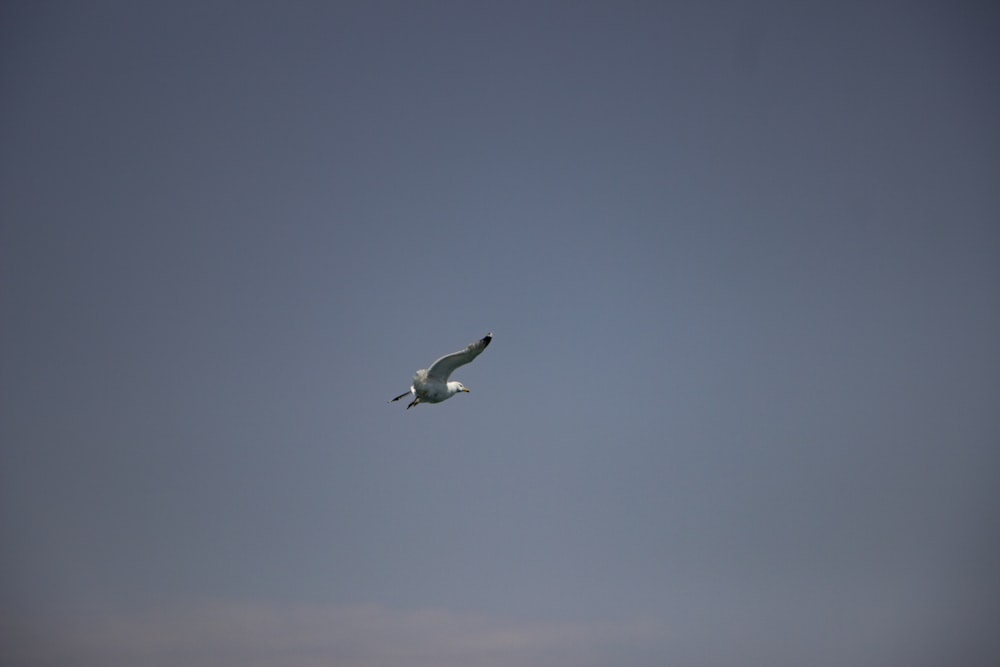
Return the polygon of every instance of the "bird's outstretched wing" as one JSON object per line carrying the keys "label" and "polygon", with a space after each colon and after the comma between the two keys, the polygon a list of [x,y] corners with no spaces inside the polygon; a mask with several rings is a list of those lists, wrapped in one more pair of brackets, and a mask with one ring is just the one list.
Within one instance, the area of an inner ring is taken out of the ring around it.
{"label": "bird's outstretched wing", "polygon": [[483,338],[469,345],[463,350],[443,356],[434,362],[427,371],[427,378],[446,382],[451,374],[455,369],[472,361],[489,345],[492,339],[492,332]]}

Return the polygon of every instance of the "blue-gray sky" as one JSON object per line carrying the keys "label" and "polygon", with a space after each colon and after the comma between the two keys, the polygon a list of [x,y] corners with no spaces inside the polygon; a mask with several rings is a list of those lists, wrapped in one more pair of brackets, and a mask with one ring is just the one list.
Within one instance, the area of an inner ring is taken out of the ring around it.
{"label": "blue-gray sky", "polygon": [[[5,2],[0,10],[0,645],[7,664],[419,667],[667,665],[995,665],[1000,649],[1000,532],[1000,13],[988,3],[182,2]],[[408,386],[413,371],[493,330],[496,340],[476,362],[455,374],[473,393],[410,410],[385,402]]]}

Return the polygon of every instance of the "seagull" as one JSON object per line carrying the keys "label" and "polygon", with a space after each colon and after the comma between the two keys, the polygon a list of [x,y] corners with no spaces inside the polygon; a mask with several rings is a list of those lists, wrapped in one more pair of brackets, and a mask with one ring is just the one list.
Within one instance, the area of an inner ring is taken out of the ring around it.
{"label": "seagull", "polygon": [[488,333],[485,337],[469,345],[463,350],[446,355],[438,359],[427,369],[418,370],[415,375],[410,390],[394,398],[390,402],[395,402],[411,394],[415,396],[414,400],[408,405],[407,409],[421,403],[438,403],[448,399],[458,393],[471,391],[460,382],[447,380],[452,372],[459,367],[472,362],[490,343],[492,339],[492,333]]}

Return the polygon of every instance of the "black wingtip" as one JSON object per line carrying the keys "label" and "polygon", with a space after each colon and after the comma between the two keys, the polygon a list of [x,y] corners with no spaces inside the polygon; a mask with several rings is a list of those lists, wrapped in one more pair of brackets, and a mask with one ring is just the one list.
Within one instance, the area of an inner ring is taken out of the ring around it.
{"label": "black wingtip", "polygon": [[492,332],[490,332],[482,339],[481,340],[482,343],[484,348],[489,345],[491,341],[493,336]]}

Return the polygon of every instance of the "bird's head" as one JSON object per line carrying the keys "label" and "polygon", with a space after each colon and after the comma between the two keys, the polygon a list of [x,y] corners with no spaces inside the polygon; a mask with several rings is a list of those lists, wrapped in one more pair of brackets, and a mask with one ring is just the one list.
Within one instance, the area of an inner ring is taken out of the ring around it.
{"label": "bird's head", "polygon": [[455,394],[462,392],[467,393],[471,391],[460,382],[448,382],[449,385],[453,390]]}

